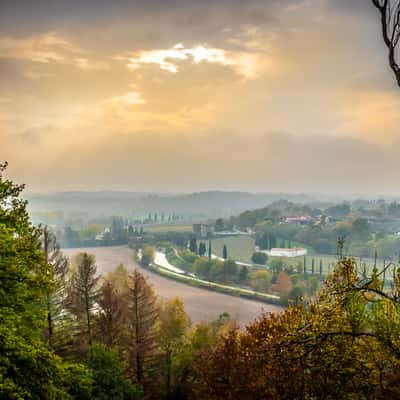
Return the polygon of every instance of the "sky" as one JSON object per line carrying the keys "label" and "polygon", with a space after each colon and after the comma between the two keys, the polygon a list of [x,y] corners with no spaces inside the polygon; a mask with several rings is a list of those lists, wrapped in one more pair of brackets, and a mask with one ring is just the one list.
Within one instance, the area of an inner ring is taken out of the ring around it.
{"label": "sky", "polygon": [[386,50],[382,42],[378,14],[369,0],[113,0],[35,0],[0,0],[0,159],[9,161],[8,176],[26,185],[28,191],[113,190],[168,192],[186,192],[208,190],[240,190],[260,192],[366,193],[379,195],[399,193],[399,158],[400,93],[387,63]]}

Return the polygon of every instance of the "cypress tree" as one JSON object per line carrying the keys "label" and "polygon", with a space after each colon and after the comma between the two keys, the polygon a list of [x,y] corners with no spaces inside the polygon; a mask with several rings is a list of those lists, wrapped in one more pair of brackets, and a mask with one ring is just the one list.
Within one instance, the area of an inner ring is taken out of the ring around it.
{"label": "cypress tree", "polygon": [[204,242],[201,242],[199,245],[199,247],[198,252],[200,256],[204,256],[207,250],[205,245]]}
{"label": "cypress tree", "polygon": [[228,257],[227,247],[225,244],[223,247],[223,254],[222,256],[224,260],[225,258],[225,261]]}
{"label": "cypress tree", "polygon": [[189,248],[192,253],[197,254],[197,244],[196,237],[191,237],[189,244]]}

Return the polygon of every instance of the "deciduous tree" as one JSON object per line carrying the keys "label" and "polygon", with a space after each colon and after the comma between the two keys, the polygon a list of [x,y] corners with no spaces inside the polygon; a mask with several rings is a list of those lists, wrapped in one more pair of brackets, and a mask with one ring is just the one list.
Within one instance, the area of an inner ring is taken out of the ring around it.
{"label": "deciduous tree", "polygon": [[[5,178],[4,174],[7,164],[0,164],[0,171],[0,399],[39,399],[48,400],[69,398],[70,382],[67,377],[67,365],[49,349],[47,344],[43,342],[41,334],[45,326],[46,307],[43,300],[52,283],[52,274],[41,247],[41,231],[31,225],[26,207],[26,203],[20,196],[24,185],[18,185]],[[84,375],[85,368],[80,371]]]}
{"label": "deciduous tree", "polygon": [[162,352],[161,373],[165,384],[166,398],[172,398],[173,386],[181,381],[183,377],[177,375],[174,371],[177,367],[177,362],[176,358],[181,349],[184,344],[185,335],[190,323],[189,318],[184,309],[184,306],[182,302],[179,298],[175,298],[160,304],[159,317],[157,325],[158,336],[157,340],[160,346]]}
{"label": "deciduous tree", "polygon": [[400,67],[397,55],[397,48],[400,37],[400,2],[397,0],[372,0],[373,5],[376,7],[380,14],[380,18],[383,40],[388,50],[388,57],[389,65],[395,76],[398,86],[400,86]]}
{"label": "deciduous tree", "polygon": [[142,251],[141,264],[146,267],[147,267],[154,262],[155,255],[155,251],[153,247],[151,246],[145,246]]}
{"label": "deciduous tree", "polygon": [[[67,285],[68,259],[62,253],[56,239],[55,235],[46,227],[43,228],[42,238],[45,262],[48,266],[52,279],[52,284],[47,288],[45,293],[47,312],[47,328],[45,333],[45,337],[48,341],[50,347],[61,351],[63,339],[62,338],[63,334],[61,331],[64,324],[67,302]],[[56,343],[54,340],[56,336]]]}

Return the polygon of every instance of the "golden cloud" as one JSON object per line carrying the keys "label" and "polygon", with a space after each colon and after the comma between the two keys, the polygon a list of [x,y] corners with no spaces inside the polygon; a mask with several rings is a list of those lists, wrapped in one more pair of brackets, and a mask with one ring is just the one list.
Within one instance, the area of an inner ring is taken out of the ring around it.
{"label": "golden cloud", "polygon": [[105,62],[93,61],[84,56],[86,52],[85,50],[54,32],[50,32],[44,34],[31,36],[23,38],[8,37],[0,37],[0,58],[14,59],[16,60],[29,61],[33,63],[47,64],[51,63],[66,64],[70,64],[82,70],[104,69],[108,69],[108,65]]}
{"label": "golden cloud", "polygon": [[132,55],[121,55],[116,57],[116,59],[124,61],[130,70],[136,70],[146,64],[154,64],[159,65],[160,69],[176,74],[179,70],[179,62],[188,61],[195,65],[204,62],[213,63],[231,67],[240,75],[250,79],[257,77],[261,63],[261,58],[259,54],[248,52],[238,52],[230,51],[218,48],[199,46],[189,48],[184,46],[181,42],[168,49],[141,50]]}

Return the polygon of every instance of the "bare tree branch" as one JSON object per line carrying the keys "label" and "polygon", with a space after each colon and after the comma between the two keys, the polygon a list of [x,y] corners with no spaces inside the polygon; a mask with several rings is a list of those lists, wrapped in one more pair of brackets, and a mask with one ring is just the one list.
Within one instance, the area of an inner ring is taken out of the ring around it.
{"label": "bare tree branch", "polygon": [[398,86],[400,87],[400,65],[396,55],[396,48],[399,42],[400,36],[400,0],[372,0],[373,5],[376,7],[380,14],[383,40],[388,49],[388,57],[389,65],[395,75]]}

